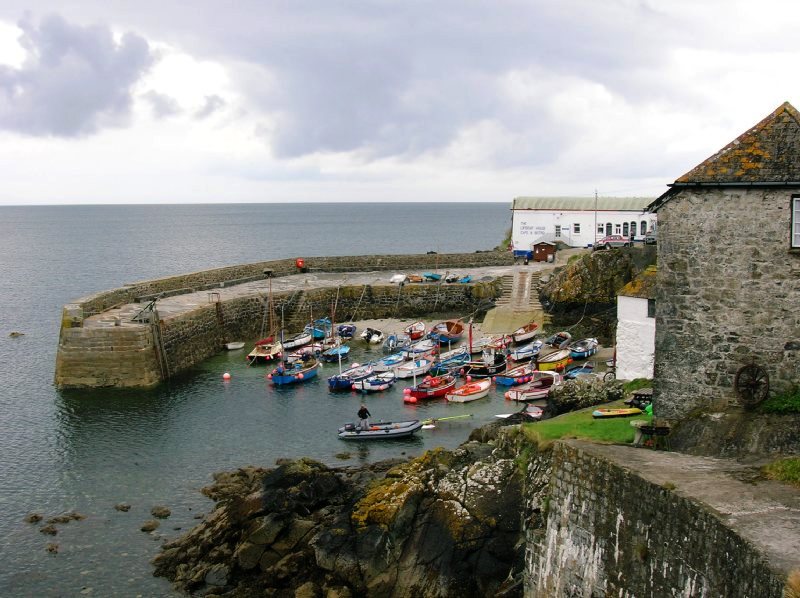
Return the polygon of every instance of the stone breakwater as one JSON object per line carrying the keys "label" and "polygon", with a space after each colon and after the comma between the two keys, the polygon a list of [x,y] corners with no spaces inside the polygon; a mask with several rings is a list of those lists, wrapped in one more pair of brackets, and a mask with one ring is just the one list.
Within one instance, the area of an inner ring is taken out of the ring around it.
{"label": "stone breakwater", "polygon": [[154,561],[156,574],[169,578],[179,590],[215,595],[456,597],[487,596],[738,596],[781,597],[788,572],[797,566],[799,515],[797,497],[780,485],[739,481],[749,470],[732,462],[630,448],[569,441],[539,449],[516,425],[494,424],[474,431],[469,441],[453,452],[437,449],[413,460],[385,462],[361,467],[332,469],[311,460],[279,461],[275,469],[248,468],[216,475],[214,484],[203,491],[218,504],[193,531],[165,545]]}
{"label": "stone breakwater", "polygon": [[[267,302],[268,271],[273,283],[284,282],[301,272],[293,258],[216,269],[135,283],[79,299],[64,307],[56,363],[55,382],[60,388],[123,387],[150,387],[218,353],[226,341],[256,338],[264,327]],[[507,252],[478,252],[466,254],[384,255],[304,258],[304,270],[314,283],[287,284],[273,294],[275,303],[282,306],[286,331],[300,330],[311,314],[328,315],[333,304],[337,306],[337,320],[424,316],[436,313],[470,314],[487,310],[503,290],[493,277],[470,284],[389,285],[386,274],[359,281],[354,273],[422,272],[511,266],[514,258]],[[155,312],[144,322],[131,320],[150,301],[157,298]]]}

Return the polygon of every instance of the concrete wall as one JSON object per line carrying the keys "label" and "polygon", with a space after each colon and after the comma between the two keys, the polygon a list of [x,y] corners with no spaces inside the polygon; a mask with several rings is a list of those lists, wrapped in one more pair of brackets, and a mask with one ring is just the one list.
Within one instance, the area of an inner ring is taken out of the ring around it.
{"label": "concrete wall", "polygon": [[653,372],[655,341],[655,318],[648,316],[648,300],[644,298],[618,296],[617,303],[616,352],[617,368],[616,375],[618,379],[631,380],[638,378],[653,378]]}
{"label": "concrete wall", "polygon": [[773,392],[786,390],[800,381],[800,253],[789,249],[791,194],[800,190],[775,190],[703,189],[702,191],[682,190],[658,211],[659,223],[656,346],[654,381],[654,409],[658,416],[677,420],[693,409],[720,409],[739,402],[732,385],[739,367],[753,362],[767,368]]}

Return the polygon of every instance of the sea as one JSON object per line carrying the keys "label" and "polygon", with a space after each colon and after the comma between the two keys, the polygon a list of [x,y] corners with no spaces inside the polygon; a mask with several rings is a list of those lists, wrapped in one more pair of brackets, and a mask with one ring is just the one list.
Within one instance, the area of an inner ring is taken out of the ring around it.
{"label": "sea", "polygon": [[[500,244],[512,222],[508,203],[374,203],[316,204],[117,205],[0,207],[0,596],[177,596],[168,581],[153,576],[150,562],[164,542],[188,531],[214,504],[199,492],[212,481],[212,473],[249,465],[272,467],[278,458],[312,457],[332,466],[353,466],[391,457],[411,457],[438,446],[453,448],[466,440],[471,430],[513,409],[497,390],[485,400],[461,406],[440,401],[412,406],[404,404],[401,384],[384,393],[366,396],[328,393],[325,377],[337,373],[329,367],[316,379],[292,388],[273,388],[265,378],[266,367],[247,367],[243,351],[223,352],[153,390],[58,390],[52,385],[62,306],[74,299],[135,281],[269,259],[361,254],[400,254],[462,252],[490,249]],[[348,443],[337,438],[336,427],[355,418],[362,399],[377,420],[461,416],[408,439],[376,444]],[[153,506],[166,505],[172,513],[153,534],[140,531]],[[75,511],[86,518],[56,525],[56,536],[41,532],[48,518]],[[351,361],[380,357],[380,349],[354,350]],[[29,513],[40,513],[46,520],[35,524],[24,521]],[[128,513],[115,510],[118,502],[132,505]]]}

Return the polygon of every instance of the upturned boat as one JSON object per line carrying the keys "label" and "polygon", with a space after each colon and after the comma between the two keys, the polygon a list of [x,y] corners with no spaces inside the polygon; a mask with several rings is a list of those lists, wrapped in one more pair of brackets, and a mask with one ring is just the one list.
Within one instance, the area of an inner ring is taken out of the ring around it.
{"label": "upturned boat", "polygon": [[409,437],[421,429],[423,424],[420,420],[408,420],[410,421],[390,422],[380,422],[374,423],[363,429],[357,423],[348,423],[338,429],[338,438],[345,440],[384,440],[388,439]]}
{"label": "upturned boat", "polygon": [[511,335],[515,344],[522,344],[534,338],[539,328],[538,323],[532,321],[514,331]]}
{"label": "upturned boat", "polygon": [[404,400],[409,397],[415,401],[419,399],[429,399],[442,397],[454,388],[456,383],[455,376],[448,374],[438,376],[426,376],[421,383],[409,388],[404,389]]}
{"label": "upturned boat", "polygon": [[543,356],[541,354],[536,358],[537,370],[553,370],[562,371],[572,360],[569,349],[561,349]]}
{"label": "upturned boat", "polygon": [[504,394],[505,399],[521,402],[525,402],[545,399],[549,394],[552,389],[562,383],[562,377],[557,373],[553,371],[539,371],[537,370],[531,373],[531,380],[525,384],[511,389]]}
{"label": "upturned boat", "polygon": [[467,383],[445,395],[446,400],[450,402],[458,402],[462,403],[477,400],[487,396],[491,386],[491,379],[487,378]]}

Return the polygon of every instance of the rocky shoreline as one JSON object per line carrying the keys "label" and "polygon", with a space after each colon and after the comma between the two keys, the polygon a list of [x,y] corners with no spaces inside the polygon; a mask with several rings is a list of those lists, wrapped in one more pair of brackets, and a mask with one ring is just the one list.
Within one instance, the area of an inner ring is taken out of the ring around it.
{"label": "rocky shoreline", "polygon": [[[359,467],[331,468],[310,459],[281,460],[271,469],[252,467],[216,474],[212,485],[202,491],[216,502],[216,507],[189,533],[164,545],[154,561],[156,575],[167,577],[181,591],[207,596],[344,597],[362,595],[409,597],[432,596],[521,596],[524,555],[521,526],[522,522],[524,471],[513,452],[494,443],[501,425],[492,424],[474,432],[470,440],[454,451],[435,449],[415,459],[385,461]],[[516,423],[511,417],[502,424]]]}

